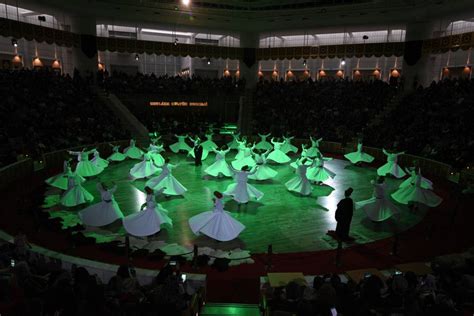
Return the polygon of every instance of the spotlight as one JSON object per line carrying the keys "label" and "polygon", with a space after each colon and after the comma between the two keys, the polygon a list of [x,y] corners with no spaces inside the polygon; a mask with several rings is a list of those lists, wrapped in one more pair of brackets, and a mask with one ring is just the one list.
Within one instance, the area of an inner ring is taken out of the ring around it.
{"label": "spotlight", "polygon": [[181,4],[185,6],[189,6],[191,2],[191,0],[181,0]]}
{"label": "spotlight", "polygon": [[208,58],[207,63],[209,66],[211,64],[211,60],[212,59]]}
{"label": "spotlight", "polygon": [[343,58],[341,61],[341,65],[344,66],[346,63],[345,59]]}
{"label": "spotlight", "polygon": [[139,56],[137,53],[135,56],[135,60],[138,61],[139,60]]}
{"label": "spotlight", "polygon": [[304,59],[303,64],[305,67],[307,64],[307,63],[306,59]]}
{"label": "spotlight", "polygon": [[16,39],[12,39],[11,42],[13,47],[18,47],[18,43]]}

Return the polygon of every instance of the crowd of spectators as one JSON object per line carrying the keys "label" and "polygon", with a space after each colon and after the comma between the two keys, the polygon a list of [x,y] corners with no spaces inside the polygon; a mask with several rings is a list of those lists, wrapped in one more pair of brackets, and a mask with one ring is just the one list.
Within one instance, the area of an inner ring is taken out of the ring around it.
{"label": "crowd of spectators", "polygon": [[201,108],[197,107],[184,110],[175,108],[152,107],[147,104],[151,101],[208,101],[217,97],[235,99],[243,90],[245,86],[245,81],[229,77],[223,77],[219,79],[202,78],[198,76],[187,77],[166,75],[160,76],[139,74],[131,75],[119,72],[113,72],[111,76],[107,74],[100,76],[102,84],[106,91],[114,93],[141,122],[150,130],[154,131],[159,130],[163,133],[180,133],[187,132],[198,133],[202,127],[211,123],[220,124],[219,114],[206,107]]}
{"label": "crowd of spectators", "polygon": [[441,316],[459,315],[471,306],[474,299],[474,273],[472,264],[469,269],[459,270],[450,269],[446,270],[434,268],[435,273],[419,276],[412,272],[393,274],[385,281],[380,276],[367,274],[359,283],[349,280],[342,280],[338,274],[331,274],[315,277],[312,285],[304,285],[300,282],[289,282],[286,287],[268,288],[266,292],[267,305],[273,316],[293,315],[298,316],[328,316],[341,315],[368,316],[372,315]]}
{"label": "crowd of spectators", "polygon": [[239,94],[245,87],[245,80],[236,80],[231,77],[223,77],[218,79],[204,78],[197,76],[188,77],[182,76],[167,76],[169,75],[158,76],[138,73],[134,75],[130,75],[122,72],[113,72],[111,76],[107,75],[101,76],[103,85],[106,90],[113,92],[127,94],[154,94],[158,96],[168,95],[181,96],[206,96],[219,94],[220,95]]}
{"label": "crowd of spectators", "polygon": [[474,80],[444,80],[438,82],[434,82],[425,89],[420,88],[402,98],[397,106],[387,111],[386,115],[370,123],[367,133],[368,135],[367,142],[379,147],[386,146],[387,140],[393,142],[402,150],[415,154],[419,154],[432,159],[446,162],[458,168],[466,166],[473,162],[474,152],[474,100]]}
{"label": "crowd of spectators", "polygon": [[[310,135],[324,138],[325,140],[345,143],[363,135],[365,145],[383,148],[392,148],[412,154],[424,156],[449,163],[457,167],[463,167],[472,162],[474,151],[474,80],[446,80],[435,83],[426,88],[419,88],[411,92],[401,91],[394,85],[380,81],[352,81],[348,80],[326,81],[262,81],[257,85],[254,112],[254,133],[270,132],[276,136],[288,134],[307,139]],[[266,126],[266,130],[262,130],[262,126]]]}
{"label": "crowd of spectators", "polygon": [[[119,267],[116,274],[107,283],[103,283],[97,275],[92,275],[85,268],[73,266],[70,270],[62,268],[62,263],[58,260],[50,260],[41,255],[36,254],[28,250],[24,251],[23,242],[12,244],[5,243],[0,246],[0,314],[16,316],[45,315],[65,315],[69,316],[90,315],[99,315],[103,316],[112,315],[165,315],[170,316],[179,315],[188,308],[194,290],[190,289],[182,279],[179,272],[169,264],[162,268],[150,284],[142,285],[137,280],[134,269],[126,264]],[[23,238],[21,234],[16,238]]]}
{"label": "crowd of spectators", "polygon": [[52,70],[40,70],[0,71],[0,93],[2,101],[0,105],[0,138],[2,144],[0,154],[0,166],[4,166],[17,160],[21,157],[27,155],[34,158],[39,158],[44,153],[85,144],[122,139],[126,139],[128,135],[120,125],[119,121],[105,105],[99,102],[90,86],[91,78],[83,78],[76,72],[74,76],[62,75]]}

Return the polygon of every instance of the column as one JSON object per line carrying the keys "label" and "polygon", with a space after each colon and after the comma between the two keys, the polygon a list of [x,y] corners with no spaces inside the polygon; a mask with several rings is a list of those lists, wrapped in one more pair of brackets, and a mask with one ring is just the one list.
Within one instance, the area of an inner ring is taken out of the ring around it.
{"label": "column", "polygon": [[257,82],[258,74],[258,62],[256,59],[256,48],[258,48],[259,42],[259,33],[240,33],[240,47],[244,49],[243,56],[239,64],[240,78],[245,79],[246,84],[244,93],[240,98],[239,105],[239,119],[238,124],[240,132],[248,135],[252,134],[252,128],[251,123],[253,115],[254,93]]}
{"label": "column", "polygon": [[71,19],[72,32],[81,35],[81,43],[80,47],[73,47],[72,51],[73,53],[73,65],[75,69],[79,70],[82,76],[84,76],[88,73],[96,74],[97,70],[98,58],[97,54],[96,33],[96,19],[92,16],[73,16]]}
{"label": "column", "polygon": [[[412,45],[409,42],[416,41],[420,41],[426,39],[431,38],[434,30],[434,22],[424,22],[411,22],[406,25],[406,32],[405,41],[407,46],[405,50],[402,72],[402,77],[404,81],[404,89],[409,91],[416,87],[414,85],[421,85],[425,87],[430,83],[431,79],[429,76],[431,64],[430,63],[430,55],[425,55],[421,54],[422,47],[416,44]],[[409,55],[416,55],[418,52],[422,56],[413,64],[406,63],[409,59]]]}

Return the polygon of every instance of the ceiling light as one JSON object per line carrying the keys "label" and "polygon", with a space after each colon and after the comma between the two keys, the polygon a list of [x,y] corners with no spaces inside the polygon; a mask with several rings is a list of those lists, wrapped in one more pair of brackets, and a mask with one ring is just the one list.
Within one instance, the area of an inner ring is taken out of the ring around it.
{"label": "ceiling light", "polygon": [[163,34],[179,36],[183,36],[188,37],[192,36],[193,33],[189,32],[176,32],[165,30],[163,30],[151,29],[144,28],[140,31],[143,33],[150,33]]}
{"label": "ceiling light", "polygon": [[135,60],[138,61],[139,60],[139,56],[137,53],[135,56]]}
{"label": "ceiling light", "polygon": [[212,59],[208,58],[207,63],[209,66],[211,64],[211,60]]}
{"label": "ceiling light", "polygon": [[343,58],[341,61],[341,65],[344,66],[346,63],[345,59]]}
{"label": "ceiling light", "polygon": [[185,6],[189,6],[191,2],[190,0],[181,0],[181,4]]}
{"label": "ceiling light", "polygon": [[305,67],[307,64],[307,63],[306,59],[304,59],[303,64]]}
{"label": "ceiling light", "polygon": [[18,47],[18,43],[16,39],[12,39],[11,42],[13,47]]}

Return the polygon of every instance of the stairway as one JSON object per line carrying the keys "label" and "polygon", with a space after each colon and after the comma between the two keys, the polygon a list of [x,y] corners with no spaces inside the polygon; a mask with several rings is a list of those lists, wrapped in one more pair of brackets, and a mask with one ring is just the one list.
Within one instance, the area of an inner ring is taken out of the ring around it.
{"label": "stairway", "polygon": [[119,117],[122,125],[125,129],[129,130],[133,138],[140,139],[148,139],[149,133],[147,129],[129,110],[115,95],[111,93],[107,94],[99,88],[94,92],[96,92],[100,100],[109,107],[112,112]]}
{"label": "stairway", "polygon": [[202,309],[200,316],[229,316],[233,315],[238,316],[260,316],[261,314],[258,305],[249,304],[217,303],[207,303]]}

